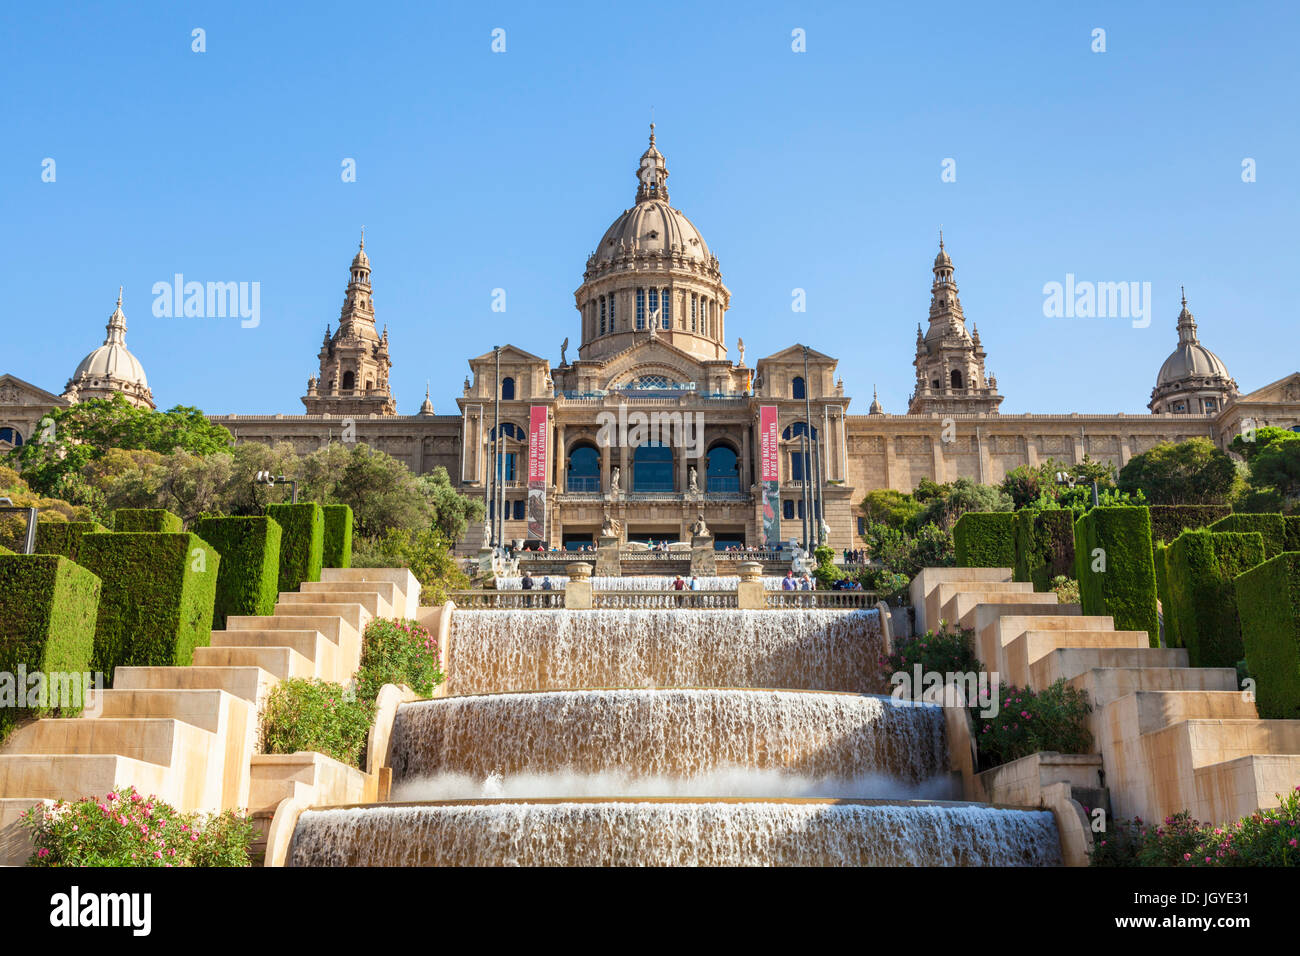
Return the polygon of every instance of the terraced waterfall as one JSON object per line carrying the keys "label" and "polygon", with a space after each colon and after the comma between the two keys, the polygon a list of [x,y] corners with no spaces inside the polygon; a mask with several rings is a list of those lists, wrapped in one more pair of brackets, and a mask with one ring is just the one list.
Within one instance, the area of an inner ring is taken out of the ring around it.
{"label": "terraced waterfall", "polygon": [[446,663],[448,697],[401,705],[392,733],[393,804],[303,812],[290,851],[290,865],[1041,865],[1061,862],[1053,814],[950,802],[961,790],[950,775],[943,709],[892,701],[876,675],[883,648],[876,610],[549,610],[466,610],[453,615]]}

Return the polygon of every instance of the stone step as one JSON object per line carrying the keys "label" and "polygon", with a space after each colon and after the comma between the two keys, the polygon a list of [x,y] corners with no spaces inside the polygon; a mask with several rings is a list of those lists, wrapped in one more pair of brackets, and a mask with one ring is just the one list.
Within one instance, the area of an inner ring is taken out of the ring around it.
{"label": "stone step", "polygon": [[316,630],[265,629],[257,630],[212,631],[211,636],[211,647],[288,647],[314,663],[315,676],[332,681],[337,680],[339,647]]}
{"label": "stone step", "polygon": [[1188,666],[1187,650],[1180,648],[1152,648],[1145,646],[1140,648],[1076,647],[1057,647],[1030,665],[1029,685],[1034,688],[1050,687],[1058,678],[1067,680],[1094,668],[1103,667],[1160,667],[1179,668]]}
{"label": "stone step", "polygon": [[1059,647],[1137,649],[1150,647],[1147,632],[1132,631],[1065,629],[1038,629],[1033,626],[1001,647],[1007,681],[1017,687],[1025,687],[1029,682],[1033,663]]}
{"label": "stone step", "polygon": [[1255,704],[1238,691],[1178,690],[1141,690],[1108,703],[1108,707],[1124,705],[1130,696],[1134,698],[1137,732],[1143,735],[1157,732],[1179,723],[1191,720],[1259,720]]}
{"label": "stone step", "polygon": [[1100,710],[1108,702],[1138,691],[1237,691],[1236,668],[1144,667],[1127,667],[1123,668],[1095,668],[1068,680],[1069,685],[1087,693],[1095,709]]}
{"label": "stone step", "polygon": [[396,609],[404,600],[404,595],[395,583],[388,581],[321,581],[317,582],[302,582],[298,595],[369,594],[378,595],[383,603],[389,607],[389,615],[394,614]]}
{"label": "stone step", "polygon": [[43,799],[42,798],[0,798],[0,867],[17,866],[25,866],[35,849],[31,842],[30,833],[20,822],[27,811],[36,805],[52,806],[52,801],[48,798]]}
{"label": "stone step", "polygon": [[338,616],[358,632],[362,632],[372,616],[363,605],[356,603],[328,603],[318,601],[295,604],[278,604],[272,615],[276,617],[330,616]]}
{"label": "stone step", "polygon": [[337,615],[293,614],[279,614],[270,616],[232,616],[227,619],[226,631],[290,630],[318,632],[336,644],[340,644],[340,638],[346,634],[349,629],[354,630],[344,619]]}
{"label": "stone step", "polygon": [[976,652],[987,669],[1005,673],[1007,667],[1002,648],[1030,628],[1037,629],[1113,630],[1113,622],[1110,617],[1082,616],[1078,605],[1023,605],[1008,610],[999,605],[985,605],[978,608],[973,633]]}
{"label": "stone step", "polygon": [[1006,583],[1012,582],[1013,574],[1011,569],[969,568],[928,568],[920,570],[910,584],[910,596],[915,616],[915,633],[924,633],[938,626],[941,608],[936,590],[940,584],[975,582]]}
{"label": "stone step", "polygon": [[39,798],[74,800],[86,797],[103,797],[128,785],[133,785],[143,796],[154,795],[170,801],[175,798],[171,791],[171,771],[163,766],[114,754],[0,754],[0,791],[8,798]]}
{"label": "stone step", "polygon": [[393,617],[391,601],[375,591],[341,590],[351,585],[336,585],[340,590],[325,592],[320,591],[302,592],[281,592],[277,598],[276,610],[302,605],[318,604],[357,604],[362,606],[371,617]]}
{"label": "stone step", "polygon": [[346,569],[326,568],[321,571],[321,582],[329,583],[340,582],[384,582],[396,584],[402,599],[393,605],[396,613],[403,617],[414,618],[418,617],[420,588],[419,582],[408,569],[352,568]]}
{"label": "stone step", "polygon": [[125,689],[115,688],[101,691],[98,697],[98,713],[94,715],[100,718],[168,718],[181,721],[214,734],[222,731],[223,706],[229,707],[232,700],[237,700],[245,707],[250,703],[218,689]]}
{"label": "stone step", "polygon": [[209,647],[194,648],[194,665],[199,668],[214,667],[258,667],[280,680],[292,678],[310,678],[315,676],[315,666],[313,662],[288,646],[264,647],[251,646],[231,647]]}
{"label": "stone step", "polygon": [[1279,806],[1280,797],[1290,793],[1300,779],[1300,754],[1251,754],[1198,767],[1193,771],[1198,810],[1193,813],[1197,818],[1217,822],[1235,820],[1253,814],[1257,809]]}
{"label": "stone step", "polygon": [[180,767],[186,761],[198,759],[205,761],[215,735],[193,724],[167,717],[99,717],[95,718],[54,718],[37,720],[16,730],[4,747],[5,754],[75,755],[97,754],[116,755],[165,767]]}
{"label": "stone step", "polygon": [[[1040,593],[1031,591],[1025,592],[1013,592],[986,594],[982,592],[960,592],[953,596],[941,610],[941,615],[944,620],[967,629],[976,630],[976,618],[981,608],[997,607],[1004,614],[1020,613],[1023,607],[1046,607],[1053,610],[1041,612],[1030,611],[1026,613],[1056,613],[1055,609],[1062,607],[1057,595],[1052,592]],[[987,610],[983,616],[989,616]]]}
{"label": "stone step", "polygon": [[217,689],[223,690],[254,704],[260,704],[278,680],[274,675],[258,666],[124,666],[116,668],[114,676],[114,690],[174,689],[201,690]]}

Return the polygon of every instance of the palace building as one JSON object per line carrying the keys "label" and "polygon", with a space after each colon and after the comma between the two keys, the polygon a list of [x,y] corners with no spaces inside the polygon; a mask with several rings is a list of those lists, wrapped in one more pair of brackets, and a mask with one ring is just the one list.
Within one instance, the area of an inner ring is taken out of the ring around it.
{"label": "palace building", "polygon": [[[861,497],[872,488],[912,491],[921,479],[999,482],[1009,469],[1054,458],[1070,464],[1089,457],[1122,466],[1131,457],[1162,443],[1205,435],[1224,448],[1245,424],[1300,427],[1300,372],[1243,395],[1222,361],[1202,343],[1185,297],[1176,323],[1177,345],[1157,374],[1147,414],[1000,414],[1001,395],[975,323],[966,323],[953,261],[941,235],[932,270],[928,316],[917,328],[914,389],[905,412],[889,415],[874,396],[865,414],[853,414],[834,357],[797,342],[762,357],[747,357],[742,338],[733,353],[725,343],[730,297],[719,259],[684,212],[670,204],[667,161],[656,145],[653,124],[648,147],[640,157],[634,203],[616,216],[587,260],[574,299],[578,345],[570,357],[567,338],[558,364],[513,344],[472,356],[454,414],[435,414],[428,390],[417,414],[401,414],[389,384],[391,349],[387,327],[377,329],[369,258],[363,241],[353,260],[336,330],[327,325],[303,399],[305,414],[211,415],[240,441],[289,442],[305,453],[347,433],[400,459],[419,474],[444,466],[463,492],[489,500],[496,538],[561,546],[591,543],[609,515],[627,540],[690,540],[689,526],[702,514],[718,545],[763,545],[803,537],[804,520],[821,516],[834,549],[856,546]],[[126,347],[120,295],[104,344],[81,361],[60,397],[10,375],[0,376],[0,450],[29,440],[49,408],[119,390],[138,406],[155,407],[142,365]],[[635,426],[611,441],[609,423],[663,424],[655,440],[637,440]],[[489,529],[474,527],[459,547],[477,551]],[[400,350],[401,322],[393,324]]]}

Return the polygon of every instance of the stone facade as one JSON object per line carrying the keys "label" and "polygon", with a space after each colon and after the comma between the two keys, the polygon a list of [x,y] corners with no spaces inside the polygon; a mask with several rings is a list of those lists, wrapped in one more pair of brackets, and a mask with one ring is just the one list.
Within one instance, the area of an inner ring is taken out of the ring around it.
{"label": "stone facade", "polygon": [[[428,392],[418,414],[400,415],[389,385],[389,338],[376,330],[370,263],[363,244],[353,259],[337,332],[327,329],[301,415],[212,415],[241,441],[288,442],[303,453],[335,440],[366,442],[403,461],[418,474],[443,466],[463,492],[503,504],[496,534],[506,540],[529,538],[529,428],[533,407],[545,409],[545,449],[549,466],[531,505],[544,504],[543,542],[557,546],[594,540],[607,514],[618,521],[620,538],[689,541],[689,525],[702,513],[718,544],[763,544],[759,451],[760,408],[777,407],[781,540],[803,537],[805,473],[816,473],[832,548],[856,546],[859,504],[867,491],[884,487],[911,492],[920,480],[999,482],[1010,469],[1054,459],[1073,464],[1087,456],[1119,465],[1160,443],[1208,436],[1224,448],[1247,425],[1300,425],[1300,372],[1241,396],[1222,362],[1200,343],[1186,301],[1177,321],[1179,344],[1159,372],[1150,415],[1000,415],[1001,396],[974,323],[969,330],[943,237],[933,267],[927,329],[918,325],[915,386],[906,414],[887,414],[875,399],[866,415],[851,415],[835,358],[799,344],[747,361],[743,340],[729,353],[724,332],[730,297],[718,260],[688,217],[668,203],[668,163],[655,144],[652,126],[650,147],[640,156],[634,205],[617,216],[588,258],[575,297],[580,345],[571,359],[566,337],[557,364],[512,344],[472,357],[455,414],[435,414]],[[30,437],[44,411],[67,401],[11,376],[0,378],[0,449]],[[669,435],[634,434],[638,412],[671,429]],[[471,552],[482,545],[487,529],[475,526],[460,546]],[[497,438],[502,480],[492,478],[492,447]],[[627,425],[631,433],[608,435],[609,422]]]}

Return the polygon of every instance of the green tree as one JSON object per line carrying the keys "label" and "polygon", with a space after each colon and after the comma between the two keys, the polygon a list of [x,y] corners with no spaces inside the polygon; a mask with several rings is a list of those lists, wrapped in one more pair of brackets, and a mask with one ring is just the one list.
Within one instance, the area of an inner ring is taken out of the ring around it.
{"label": "green tree", "polygon": [[406,567],[422,583],[421,603],[425,605],[442,604],[446,599],[446,592],[451,589],[462,589],[469,586],[469,579],[457,562],[451,550],[451,542],[439,531],[433,528],[418,531],[402,528],[391,528],[382,536],[354,541],[352,567]]}
{"label": "green tree", "polygon": [[1166,442],[1132,458],[1119,473],[1118,490],[1132,494],[1142,491],[1149,502],[1158,505],[1199,504],[1222,504],[1227,502],[1237,479],[1237,469],[1233,461],[1208,438],[1198,437],[1176,444]]}
{"label": "green tree", "polygon": [[[966,478],[959,478],[953,482],[943,485],[931,485],[925,492],[927,497],[923,511],[916,517],[915,522],[918,527],[928,524],[935,524],[946,530],[950,530],[962,514],[972,511],[1001,512],[1014,510],[1012,498],[998,487],[978,484]],[[914,496],[920,501],[920,486]]]}
{"label": "green tree", "polygon": [[860,508],[868,523],[882,523],[897,528],[905,527],[919,514],[922,509],[913,496],[893,489],[878,489],[868,492],[861,503]]}
{"label": "green tree", "polygon": [[419,476],[418,480],[434,512],[433,523],[435,528],[451,541],[460,540],[469,526],[482,521],[485,513],[485,506],[481,498],[464,495],[455,489],[445,468],[439,465],[431,473]]}

